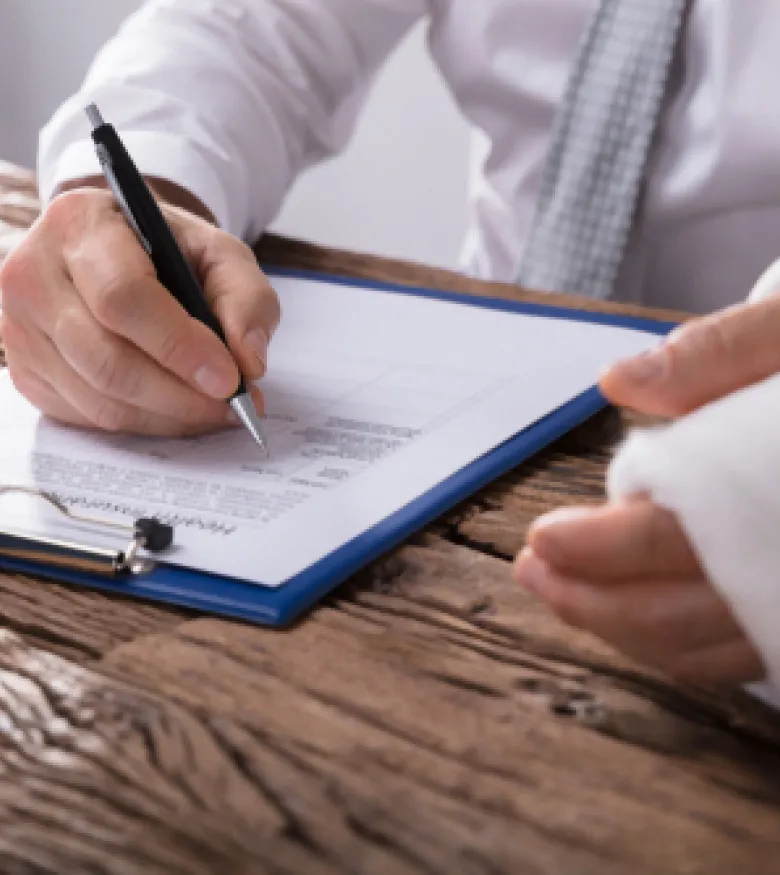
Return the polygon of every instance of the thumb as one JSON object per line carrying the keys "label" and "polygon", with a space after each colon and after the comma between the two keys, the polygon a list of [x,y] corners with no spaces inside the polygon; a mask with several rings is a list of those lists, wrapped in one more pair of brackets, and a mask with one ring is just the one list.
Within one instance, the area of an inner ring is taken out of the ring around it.
{"label": "thumb", "polygon": [[602,376],[601,389],[613,404],[632,408],[651,415],[670,417],[682,415],[721,397],[762,380],[780,371],[780,297],[771,297],[763,301],[735,306],[707,317],[695,320],[679,328],[658,348],[613,366]]}

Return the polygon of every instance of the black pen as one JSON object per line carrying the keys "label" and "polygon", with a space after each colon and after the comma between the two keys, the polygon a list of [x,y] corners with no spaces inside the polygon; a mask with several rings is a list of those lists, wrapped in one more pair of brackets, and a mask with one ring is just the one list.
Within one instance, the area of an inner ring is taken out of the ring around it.
{"label": "black pen", "polygon": [[[225,334],[219,322],[209,306],[200,284],[176,242],[175,238],[156,201],[112,125],[106,123],[96,105],[92,104],[85,110],[93,128],[92,137],[104,175],[127,221],[152,261],[161,284],[169,291],[191,316],[206,325],[227,345]],[[269,452],[261,421],[242,375],[237,391],[227,400],[233,410],[264,452]]]}

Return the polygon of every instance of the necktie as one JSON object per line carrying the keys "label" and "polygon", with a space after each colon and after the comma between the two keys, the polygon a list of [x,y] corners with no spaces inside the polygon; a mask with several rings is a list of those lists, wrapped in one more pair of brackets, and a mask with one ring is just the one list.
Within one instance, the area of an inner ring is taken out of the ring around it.
{"label": "necktie", "polygon": [[519,274],[519,283],[528,288],[576,293],[602,299],[611,295],[632,228],[676,50],[682,32],[688,0],[601,0],[578,54],[560,110],[557,115],[534,220]]}

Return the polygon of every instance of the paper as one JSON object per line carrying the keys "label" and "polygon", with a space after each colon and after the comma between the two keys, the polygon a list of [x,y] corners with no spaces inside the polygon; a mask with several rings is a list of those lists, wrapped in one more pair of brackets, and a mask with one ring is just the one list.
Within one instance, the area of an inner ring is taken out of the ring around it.
{"label": "paper", "polygon": [[[112,436],[59,426],[39,416],[14,390],[6,373],[0,376],[0,408],[4,435],[0,448],[0,482],[32,485],[53,492],[75,509],[96,515],[125,516],[155,515],[176,525],[176,544],[171,563],[271,586],[279,586],[593,385],[606,364],[657,345],[659,337],[640,331],[546,317],[535,317],[394,293],[291,278],[274,278],[285,318],[271,348],[268,375],[261,385],[266,396],[270,459],[265,459],[243,429],[185,441]],[[31,499],[0,496],[0,524],[57,536],[68,530],[54,512]]]}

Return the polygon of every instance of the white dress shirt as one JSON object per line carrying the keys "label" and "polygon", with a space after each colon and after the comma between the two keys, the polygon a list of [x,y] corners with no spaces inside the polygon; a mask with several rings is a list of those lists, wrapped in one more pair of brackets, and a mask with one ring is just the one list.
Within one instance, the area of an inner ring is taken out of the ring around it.
{"label": "white dress shirt", "polygon": [[[422,17],[429,21],[431,54],[475,131],[470,193],[471,220],[463,258],[464,268],[484,278],[510,280],[516,275],[529,229],[554,118],[579,41],[598,0],[153,0],[129,21],[97,59],[81,92],[61,109],[42,134],[39,171],[43,196],[48,198],[60,182],[99,172],[82,108],[93,100],[117,126],[143,172],[185,185],[209,207],[223,227],[249,240],[258,236],[274,218],[291,183],[307,167],[344,147],[380,66],[405,33]],[[775,0],[695,0],[650,167],[648,186],[615,297],[687,310],[708,311],[740,300],[780,252],[780,104],[775,87],[780,69],[780,4]],[[780,649],[771,642],[776,622],[779,498],[757,507],[747,474],[738,483],[721,481],[731,462],[749,460],[765,485],[771,481],[778,440],[768,440],[770,426],[780,435],[780,405],[763,396],[747,412],[743,396],[737,395],[663,433],[631,443],[619,456],[610,481],[619,494],[645,489],[676,511],[717,585],[764,656],[770,676],[780,690]],[[682,471],[671,497],[654,478],[660,469]],[[761,550],[754,549],[755,533],[762,534]],[[767,420],[762,407],[778,413]],[[711,431],[696,431],[701,420]]]}
{"label": "white dress shirt", "polygon": [[[301,171],[344,147],[382,62],[417,20],[428,19],[430,52],[475,133],[470,190],[470,220],[462,268],[485,279],[512,280],[516,275],[530,225],[553,120],[579,41],[598,0],[152,0],[130,19],[98,57],[81,91],[60,110],[42,133],[39,168],[44,198],[63,180],[98,172],[82,108],[93,100],[119,128],[142,171],[176,181],[198,195],[225,228],[244,238],[256,238],[276,216],[286,192]],[[780,69],[780,4],[775,0],[695,0],[652,161],[647,192],[615,294],[618,299],[696,311],[711,310],[742,299],[761,273],[780,253],[780,111],[776,86]]]}

